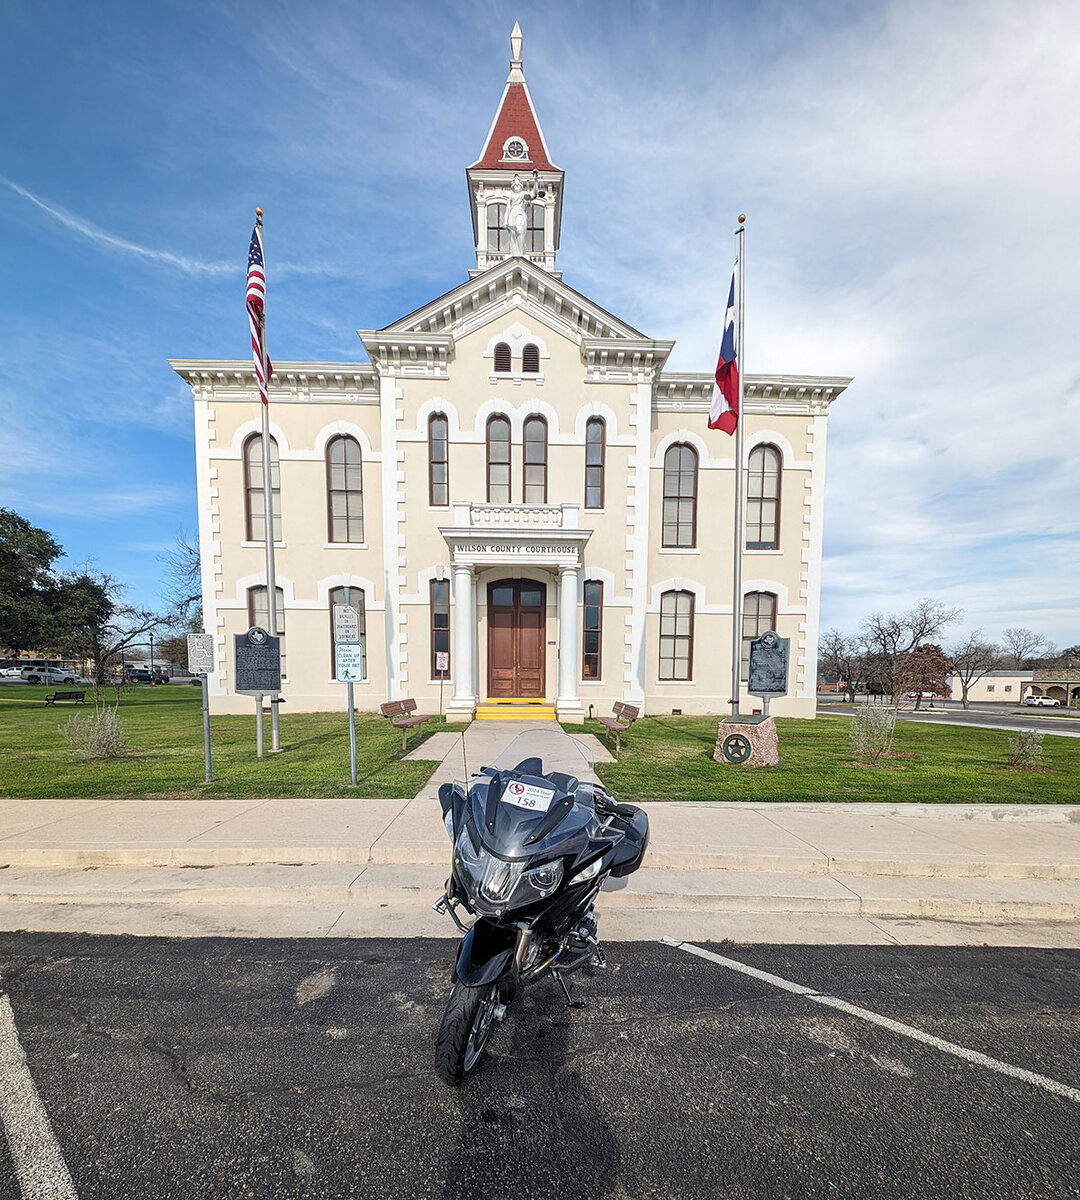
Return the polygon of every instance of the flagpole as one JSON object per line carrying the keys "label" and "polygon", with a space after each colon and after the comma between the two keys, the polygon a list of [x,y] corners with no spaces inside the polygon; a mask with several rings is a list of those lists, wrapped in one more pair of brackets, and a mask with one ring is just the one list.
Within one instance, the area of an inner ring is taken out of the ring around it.
{"label": "flagpole", "polygon": [[[261,353],[262,373],[267,396],[265,403],[260,396],[262,411],[262,436],[264,511],[264,534],[266,567],[269,634],[277,637],[277,602],[276,598],[275,533],[273,520],[271,443],[268,404],[268,390],[269,386],[265,307],[264,301],[261,317]],[[271,696],[271,753],[280,751],[280,739],[278,698],[276,694]],[[256,223],[259,229],[260,244],[262,242],[263,210],[256,207]],[[260,704],[259,722],[261,727],[262,717]]]}
{"label": "flagpole", "polygon": [[742,626],[743,601],[742,592],[742,565],[744,510],[743,433],[745,420],[744,387],[746,364],[746,346],[744,320],[744,286],[745,214],[739,214],[739,227],[735,234],[738,283],[737,292],[736,342],[738,369],[738,410],[736,423],[734,452],[735,458],[732,631],[732,714],[736,717],[740,714]]}

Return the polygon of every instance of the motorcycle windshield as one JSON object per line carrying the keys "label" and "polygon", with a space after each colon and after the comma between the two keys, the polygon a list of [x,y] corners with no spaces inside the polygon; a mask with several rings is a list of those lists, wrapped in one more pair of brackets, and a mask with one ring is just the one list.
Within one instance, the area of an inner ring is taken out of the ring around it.
{"label": "motorcycle windshield", "polygon": [[539,775],[557,771],[576,777],[592,778],[593,756],[590,747],[591,737],[569,735],[557,726],[547,728],[533,728],[516,735],[493,762],[488,765],[499,771],[512,771],[528,759],[537,758],[542,762],[540,767],[530,765],[529,772]]}

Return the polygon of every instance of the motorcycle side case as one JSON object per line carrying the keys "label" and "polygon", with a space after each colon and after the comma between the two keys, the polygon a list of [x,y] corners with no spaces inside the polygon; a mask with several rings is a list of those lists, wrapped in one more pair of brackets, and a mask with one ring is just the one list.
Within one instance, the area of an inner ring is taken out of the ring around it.
{"label": "motorcycle side case", "polygon": [[[649,826],[647,814],[642,810],[630,805],[620,805],[616,822],[625,836],[615,849],[610,868],[610,875],[616,879],[629,875],[639,868],[648,845],[649,835]],[[633,815],[628,815],[627,810],[632,810]]]}
{"label": "motorcycle side case", "polygon": [[477,921],[465,936],[460,944],[454,971],[454,980],[472,988],[493,982],[511,971],[516,943],[516,929],[499,927],[482,919]]}

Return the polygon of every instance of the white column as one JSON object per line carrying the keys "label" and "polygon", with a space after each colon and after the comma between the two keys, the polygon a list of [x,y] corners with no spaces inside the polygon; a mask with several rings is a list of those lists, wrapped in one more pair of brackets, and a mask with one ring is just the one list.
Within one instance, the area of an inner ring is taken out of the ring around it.
{"label": "white column", "polygon": [[448,720],[472,720],[475,704],[474,661],[476,637],[474,595],[475,589],[473,567],[454,563],[452,570],[454,596],[454,617],[453,674],[454,692],[447,710]]}
{"label": "white column", "polygon": [[559,718],[580,718],[584,716],[578,693],[579,650],[578,625],[578,576],[580,568],[576,565],[560,567],[558,608],[559,618],[558,675],[558,689],[556,699],[556,711]]}

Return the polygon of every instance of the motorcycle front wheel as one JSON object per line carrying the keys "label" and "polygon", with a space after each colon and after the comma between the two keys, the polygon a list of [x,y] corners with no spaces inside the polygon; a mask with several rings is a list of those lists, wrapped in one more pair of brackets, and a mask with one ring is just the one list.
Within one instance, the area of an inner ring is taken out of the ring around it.
{"label": "motorcycle front wheel", "polygon": [[498,986],[496,982],[472,988],[457,981],[453,986],[436,1041],[435,1065],[437,1074],[443,1082],[451,1086],[458,1086],[479,1062],[490,1035],[496,1007],[498,1003]]}

